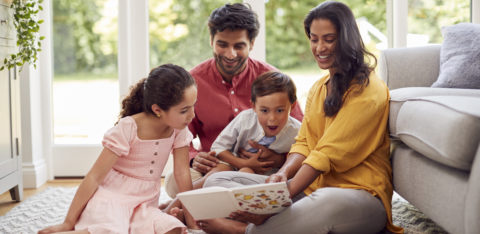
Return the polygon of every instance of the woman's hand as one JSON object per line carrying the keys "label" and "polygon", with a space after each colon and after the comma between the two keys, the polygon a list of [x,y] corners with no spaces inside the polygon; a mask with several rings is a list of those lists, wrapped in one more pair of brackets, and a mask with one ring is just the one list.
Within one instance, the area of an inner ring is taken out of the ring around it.
{"label": "woman's hand", "polygon": [[74,227],[72,224],[66,223],[61,223],[63,224],[53,225],[55,226],[50,226],[39,231],[38,230],[38,234],[46,234],[60,232],[71,231],[75,228]]}
{"label": "woman's hand", "polygon": [[192,168],[198,171],[203,174],[205,174],[209,172],[212,168],[216,167],[218,160],[216,157],[216,153],[212,151],[207,153],[205,152],[200,152],[196,155],[194,159],[193,158]]}
{"label": "woman's hand", "polygon": [[268,183],[284,182],[287,181],[287,175],[284,173],[278,172],[276,173],[271,175],[267,178],[265,182]]}
{"label": "woman's hand", "polygon": [[252,223],[256,225],[260,225],[264,223],[266,220],[272,216],[273,216],[273,214],[269,214],[263,215],[255,214],[238,210],[240,211],[232,212],[228,217],[234,220],[246,223]]}

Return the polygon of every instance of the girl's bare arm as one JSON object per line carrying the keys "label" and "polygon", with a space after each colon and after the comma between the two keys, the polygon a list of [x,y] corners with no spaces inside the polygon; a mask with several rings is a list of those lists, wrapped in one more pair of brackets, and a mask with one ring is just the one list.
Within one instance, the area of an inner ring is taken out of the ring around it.
{"label": "girl's bare arm", "polygon": [[105,177],[117,160],[118,156],[110,150],[105,147],[96,161],[93,166],[87,174],[82,182],[79,187],[73,199],[64,222],[64,223],[46,228],[38,232],[42,234],[57,232],[73,230],[74,226],[83,210],[88,202],[99,186],[103,181]]}

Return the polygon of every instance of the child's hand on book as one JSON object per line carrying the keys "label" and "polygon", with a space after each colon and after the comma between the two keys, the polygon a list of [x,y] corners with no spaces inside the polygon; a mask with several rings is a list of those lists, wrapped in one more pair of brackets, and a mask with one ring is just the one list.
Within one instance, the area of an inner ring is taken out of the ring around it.
{"label": "child's hand on book", "polygon": [[234,220],[246,223],[252,223],[256,225],[260,225],[264,223],[267,219],[274,215],[275,214],[255,214],[238,210],[240,211],[232,212],[228,217]]}

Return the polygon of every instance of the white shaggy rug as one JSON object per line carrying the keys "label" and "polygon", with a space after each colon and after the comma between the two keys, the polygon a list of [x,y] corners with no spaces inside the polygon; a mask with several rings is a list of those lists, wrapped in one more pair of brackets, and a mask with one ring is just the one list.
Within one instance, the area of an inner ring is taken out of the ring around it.
{"label": "white shaggy rug", "polygon": [[[0,217],[0,234],[24,234],[37,233],[39,230],[51,225],[62,223],[66,215],[70,204],[75,194],[77,187],[48,187],[45,190],[38,194],[28,198],[19,205],[13,208],[6,214]],[[171,199],[166,193],[162,191],[159,202],[163,202]]]}
{"label": "white shaggy rug", "polygon": [[[45,227],[63,222],[65,216],[68,210],[71,201],[77,188],[55,187],[49,187],[42,192],[27,199],[11,210],[5,215],[0,217],[0,233],[4,234],[22,234],[37,233],[37,231]],[[405,233],[417,234],[418,233],[447,233],[417,209],[399,196],[395,194],[392,201],[392,211],[394,224],[401,226],[405,229]],[[160,202],[161,203],[170,199],[167,194],[162,191]]]}
{"label": "white shaggy rug", "polygon": [[30,197],[12,209],[5,215],[0,218],[0,233],[34,233],[43,228],[50,225],[61,223],[66,215],[70,203],[75,193],[76,188],[55,187],[49,187],[39,194]]}

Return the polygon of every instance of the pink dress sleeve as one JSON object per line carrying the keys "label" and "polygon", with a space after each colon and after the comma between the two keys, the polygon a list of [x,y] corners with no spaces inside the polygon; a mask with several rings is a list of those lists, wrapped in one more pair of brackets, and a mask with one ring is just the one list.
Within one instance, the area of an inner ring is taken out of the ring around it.
{"label": "pink dress sleeve", "polygon": [[193,136],[189,130],[188,127],[185,128],[181,130],[176,130],[175,128],[175,138],[173,144],[173,149],[178,148],[184,147],[185,146],[189,146],[193,138]]}
{"label": "pink dress sleeve", "polygon": [[130,146],[135,136],[137,131],[135,121],[132,117],[126,117],[119,120],[117,125],[113,127],[106,132],[102,141],[102,145],[107,148],[113,152],[118,156],[124,156],[128,155],[130,150]]}

